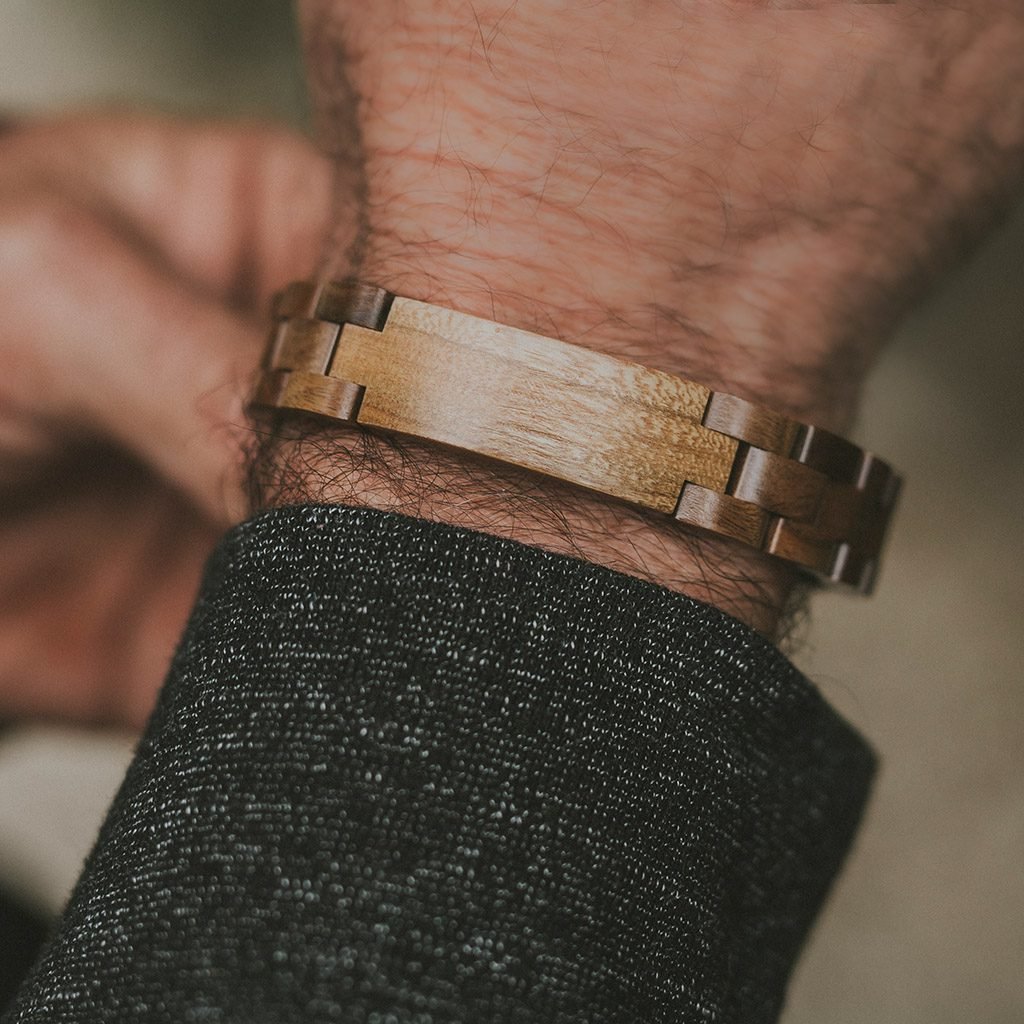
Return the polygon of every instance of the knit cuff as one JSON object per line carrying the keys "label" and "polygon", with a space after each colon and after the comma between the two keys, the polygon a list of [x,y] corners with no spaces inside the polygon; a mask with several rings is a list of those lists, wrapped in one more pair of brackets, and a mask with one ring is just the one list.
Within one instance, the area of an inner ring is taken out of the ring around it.
{"label": "knit cuff", "polygon": [[691,599],[609,570],[486,535],[365,509],[309,506],[268,511],[228,534],[211,560],[202,592],[151,722],[53,941],[10,1018],[11,1024],[180,1021],[396,1024],[609,1024],[774,1021],[797,952],[853,836],[874,766],[869,749],[776,649],[736,621]]}

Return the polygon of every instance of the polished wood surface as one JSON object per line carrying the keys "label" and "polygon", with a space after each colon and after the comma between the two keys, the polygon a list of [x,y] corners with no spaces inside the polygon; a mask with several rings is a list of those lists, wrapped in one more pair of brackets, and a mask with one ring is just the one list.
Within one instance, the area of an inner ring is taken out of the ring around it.
{"label": "polished wood surface", "polygon": [[275,324],[254,405],[316,414],[437,442],[560,479],[666,515],[795,563],[825,580],[850,585],[867,594],[873,586],[888,520],[899,491],[899,479],[886,464],[840,437],[698,383],[532,333],[407,298],[358,282],[295,282],[275,299]]}

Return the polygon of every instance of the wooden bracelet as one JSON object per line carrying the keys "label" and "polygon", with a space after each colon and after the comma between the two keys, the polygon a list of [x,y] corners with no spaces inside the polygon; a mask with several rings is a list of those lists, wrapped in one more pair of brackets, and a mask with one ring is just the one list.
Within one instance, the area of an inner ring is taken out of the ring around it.
{"label": "wooden bracelet", "polygon": [[790,561],[825,581],[848,585],[867,595],[873,588],[884,537],[901,482],[887,464],[840,437],[698,383],[563,342],[390,293],[371,285],[349,282],[295,282],[274,298],[275,323],[253,405],[295,410],[429,440],[522,467],[646,508]]}

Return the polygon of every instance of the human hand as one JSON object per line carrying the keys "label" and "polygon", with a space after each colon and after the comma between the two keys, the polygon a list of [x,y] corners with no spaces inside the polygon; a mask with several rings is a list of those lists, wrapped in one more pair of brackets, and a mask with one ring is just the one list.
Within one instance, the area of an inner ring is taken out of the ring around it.
{"label": "human hand", "polygon": [[262,317],[270,291],[314,264],[329,203],[328,167],[306,142],[283,131],[255,126],[198,125],[138,116],[89,115],[15,126],[0,138],[0,646],[0,716],[52,715],[138,724],[145,718],[193,599],[203,563],[219,533],[242,513],[243,405],[265,332]]}
{"label": "human hand", "polygon": [[[341,0],[308,0],[302,7],[314,86],[326,139],[337,157],[339,188],[361,215],[338,229],[332,244],[335,276],[352,274],[393,291],[638,360],[835,430],[848,427],[864,376],[881,343],[924,284],[1001,210],[1020,178],[1024,156],[1024,91],[1006,87],[1024,77],[1024,8],[1007,0],[984,0],[962,9],[939,5],[823,3],[777,4],[658,0],[640,5],[539,0],[355,4]],[[387,506],[497,532],[589,558],[713,601],[770,633],[790,583],[778,566],[729,545],[698,544],[676,526],[493,468],[494,475],[443,452],[406,448],[384,476],[349,433],[318,431],[306,452],[301,434],[271,456],[264,478],[270,502],[306,494]],[[307,481],[274,490],[283,465],[312,465]]]}

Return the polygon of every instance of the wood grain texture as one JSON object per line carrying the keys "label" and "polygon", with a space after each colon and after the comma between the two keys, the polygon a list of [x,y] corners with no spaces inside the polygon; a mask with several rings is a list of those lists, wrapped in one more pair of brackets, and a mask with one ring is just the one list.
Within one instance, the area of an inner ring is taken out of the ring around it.
{"label": "wood grain texture", "polygon": [[711,396],[704,414],[703,423],[707,427],[764,450],[788,457],[792,455],[794,443],[801,432],[801,424],[778,413],[732,395],[716,391]]}
{"label": "wood grain texture", "polygon": [[526,332],[403,298],[396,298],[383,333],[346,324],[328,375],[367,385],[359,422],[482,454],[672,515],[686,480],[720,491],[728,480],[738,443],[702,426],[700,421],[710,393],[706,387]]}
{"label": "wood grain texture", "polygon": [[364,389],[357,385],[302,371],[274,370],[262,377],[254,400],[257,404],[311,413],[342,421],[355,421],[362,401]]}
{"label": "wood grain texture", "polygon": [[340,324],[317,319],[293,318],[280,324],[270,347],[268,361],[268,369],[299,370],[325,375],[334,352],[341,330]]}
{"label": "wood grain texture", "polygon": [[306,318],[328,321],[338,324],[349,323],[379,330],[386,320],[393,296],[381,289],[355,281],[298,281],[290,284],[273,298],[272,315],[277,319]]}
{"label": "wood grain texture", "polygon": [[770,513],[749,502],[687,482],[683,487],[675,514],[677,520],[741,542],[756,548],[762,548],[771,520]]}
{"label": "wood grain texture", "polygon": [[728,493],[741,500],[755,504],[781,516],[809,521],[815,521],[830,482],[824,474],[798,462],[759,448],[743,445],[738,453],[728,488]]}

